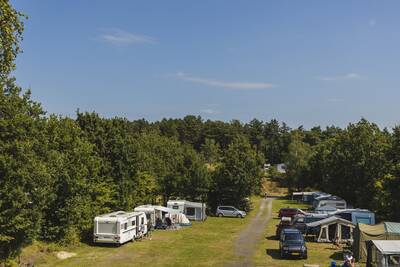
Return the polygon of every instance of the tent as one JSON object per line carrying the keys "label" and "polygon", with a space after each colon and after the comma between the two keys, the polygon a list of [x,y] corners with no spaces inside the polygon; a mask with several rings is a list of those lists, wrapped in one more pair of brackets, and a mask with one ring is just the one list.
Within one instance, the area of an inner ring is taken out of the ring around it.
{"label": "tent", "polygon": [[313,229],[318,229],[316,232],[316,242],[332,242],[334,239],[338,242],[353,241],[353,230],[356,226],[351,222],[346,220],[335,216],[332,216],[327,218],[317,221],[306,224],[307,229],[307,233]]}
{"label": "tent", "polygon": [[376,266],[383,267],[400,266],[400,240],[372,240],[367,243],[368,250],[367,261],[366,267],[374,267]]}
{"label": "tent", "polygon": [[367,258],[367,252],[366,241],[373,240],[400,240],[400,223],[388,222],[384,222],[376,225],[358,224],[354,232],[354,239],[353,250],[354,256],[357,261],[365,262]]}

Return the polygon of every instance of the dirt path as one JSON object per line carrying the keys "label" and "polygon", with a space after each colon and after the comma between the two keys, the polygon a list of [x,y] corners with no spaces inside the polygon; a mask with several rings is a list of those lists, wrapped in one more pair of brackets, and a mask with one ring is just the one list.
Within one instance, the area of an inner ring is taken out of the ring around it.
{"label": "dirt path", "polygon": [[252,258],[255,247],[259,240],[263,238],[263,232],[269,220],[272,216],[272,198],[262,199],[259,211],[254,218],[252,218],[249,224],[240,234],[236,242],[235,247],[235,255],[239,257],[240,261],[234,263],[230,263],[226,266],[232,267],[247,266],[252,266]]}

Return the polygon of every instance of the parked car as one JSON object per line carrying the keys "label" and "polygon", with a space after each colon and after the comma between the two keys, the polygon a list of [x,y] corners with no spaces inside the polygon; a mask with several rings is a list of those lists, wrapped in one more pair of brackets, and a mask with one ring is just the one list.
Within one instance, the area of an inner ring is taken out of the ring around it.
{"label": "parked car", "polygon": [[279,224],[277,225],[276,226],[276,239],[279,239],[282,230],[287,228],[291,228],[291,218],[289,217],[282,217]]}
{"label": "parked car", "polygon": [[305,216],[303,215],[298,215],[292,218],[292,228],[298,229],[302,234],[305,234],[307,229],[306,224],[309,223],[321,220],[326,218],[330,216],[327,214],[310,214]]}
{"label": "parked car", "polygon": [[238,209],[232,206],[218,206],[216,211],[216,215],[219,217],[237,217],[242,218],[246,216],[246,212]]}
{"label": "parked car", "polygon": [[280,236],[279,249],[280,247],[280,254],[281,258],[283,258],[290,255],[297,255],[301,257],[302,258],[307,259],[307,248],[303,236],[299,230],[295,229],[283,229]]}
{"label": "parked car", "polygon": [[302,212],[297,208],[281,208],[279,211],[278,216],[279,218],[284,217],[289,217],[291,218],[295,216],[295,215],[302,214]]}

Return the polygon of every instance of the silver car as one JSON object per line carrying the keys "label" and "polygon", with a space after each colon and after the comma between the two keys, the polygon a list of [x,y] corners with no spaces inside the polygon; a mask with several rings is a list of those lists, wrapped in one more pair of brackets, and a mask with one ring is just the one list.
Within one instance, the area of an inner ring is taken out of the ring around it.
{"label": "silver car", "polygon": [[246,212],[240,210],[232,206],[218,206],[216,211],[216,215],[219,217],[235,217],[242,218],[246,216]]}

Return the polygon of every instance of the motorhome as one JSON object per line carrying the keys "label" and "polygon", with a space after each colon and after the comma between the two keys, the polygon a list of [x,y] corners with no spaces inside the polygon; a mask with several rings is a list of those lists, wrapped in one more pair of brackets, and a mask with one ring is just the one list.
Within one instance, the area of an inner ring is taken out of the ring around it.
{"label": "motorhome", "polygon": [[132,212],[118,211],[110,213],[101,215],[94,218],[94,239],[93,239],[95,243],[107,243],[122,244],[126,242],[135,240],[135,239],[140,237],[147,233],[147,220],[146,216],[144,212]]}
{"label": "motorhome", "polygon": [[185,201],[187,200],[171,200],[167,202],[167,207],[172,209],[177,210],[186,215],[186,217],[190,220],[203,221],[207,218],[206,211],[206,204],[204,203]]}

